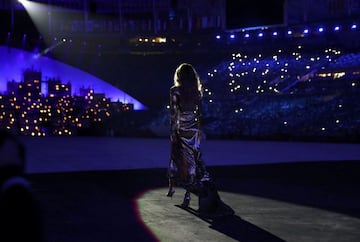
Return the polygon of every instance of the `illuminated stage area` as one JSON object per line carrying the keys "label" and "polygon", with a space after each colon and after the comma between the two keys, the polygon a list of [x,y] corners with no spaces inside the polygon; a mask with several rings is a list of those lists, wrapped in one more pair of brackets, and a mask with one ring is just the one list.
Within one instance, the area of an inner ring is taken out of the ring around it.
{"label": "illuminated stage area", "polygon": [[[359,144],[313,143],[291,142],[259,142],[206,140],[203,144],[204,158],[217,185],[222,200],[235,210],[235,216],[218,219],[209,219],[194,215],[175,206],[181,203],[184,192],[182,188],[176,188],[176,193],[172,199],[165,196],[167,183],[166,170],[169,154],[169,141],[165,139],[57,137],[41,138],[21,137],[27,149],[27,172],[33,187],[35,196],[39,199],[43,214],[45,235],[49,241],[105,241],[109,242],[128,241],[304,241],[357,241],[360,237],[360,197],[358,192],[360,164]],[[190,206],[197,210],[197,198],[193,196]]]}
{"label": "illuminated stage area", "polygon": [[[115,102],[119,101],[123,103],[134,103],[134,110],[141,110],[146,108],[144,105],[134,98],[121,90],[90,74],[66,64],[38,54],[4,46],[0,46],[0,64],[1,62],[0,71],[1,75],[0,80],[0,92],[5,92],[7,83],[9,81],[15,80],[16,83],[22,81],[22,75],[25,69],[33,69],[37,71],[42,71],[43,81],[54,78],[59,79],[64,83],[70,82],[72,86],[73,94],[78,94],[80,88],[89,88],[93,89],[95,93],[100,93],[105,94],[105,96]],[[42,90],[45,95],[47,90]]]}
{"label": "illuminated stage area", "polygon": [[[237,193],[224,191],[220,192],[223,201],[227,202],[236,212],[235,216],[226,218],[216,219],[208,219],[204,217],[198,217],[175,206],[182,201],[184,190],[178,190],[182,193],[174,195],[173,200],[167,201],[163,197],[167,189],[156,189],[146,193],[137,200],[141,220],[145,223],[159,241],[182,241],[186,240],[197,241],[220,241],[224,242],[239,241],[315,241],[318,239],[329,241],[354,241],[360,234],[354,231],[360,227],[360,219],[322,208],[318,208],[291,201],[287,201],[276,197],[265,197],[261,194],[250,195],[242,191]],[[257,184],[273,190],[280,189],[272,184]],[[256,188],[254,183],[247,183],[248,187]],[[351,232],[347,233],[343,230],[338,228],[339,225]],[[192,206],[196,210],[197,208],[196,200]],[[236,184],[241,186],[241,182]]]}

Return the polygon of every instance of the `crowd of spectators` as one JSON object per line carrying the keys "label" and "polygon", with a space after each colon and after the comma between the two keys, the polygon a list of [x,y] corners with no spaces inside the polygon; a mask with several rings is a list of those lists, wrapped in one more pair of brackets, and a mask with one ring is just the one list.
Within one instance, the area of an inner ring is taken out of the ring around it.
{"label": "crowd of spectators", "polygon": [[[211,53],[219,51],[219,56],[224,56],[225,52],[230,54],[214,65],[214,58],[209,64],[205,58],[202,63],[192,63],[197,68],[204,85],[204,96],[202,110],[202,124],[205,135],[212,138],[299,140],[320,140],[348,142],[360,142],[360,106],[359,102],[360,82],[360,44],[355,37],[359,37],[358,26],[354,24],[348,25],[345,31],[345,23],[341,28],[336,25],[332,32],[320,32],[313,26],[314,31],[304,34],[302,27],[289,33],[287,27],[269,28],[264,30],[264,35],[260,37],[257,29],[237,33],[227,39],[224,34],[215,39],[206,41],[192,41],[196,46],[183,46],[173,50],[196,54],[193,50],[207,50],[211,46]],[[53,135],[66,134],[77,135],[82,130],[92,131],[100,127],[102,135],[129,135],[163,136],[169,134],[169,107],[165,104],[156,116],[152,113],[159,110],[151,110],[142,113],[130,112],[122,112],[111,119],[106,118],[110,102],[102,97],[94,98],[90,106],[86,104],[89,100],[84,100],[78,97],[57,98],[48,97],[41,101],[18,98],[10,93],[0,96],[0,104],[3,109],[0,115],[0,128],[13,129],[24,135],[43,136],[45,132]],[[120,103],[120,107],[113,107],[113,111],[131,108]],[[43,116],[51,116],[50,122],[38,120]],[[139,73],[139,79],[148,79],[145,73]],[[156,85],[155,90],[164,90]],[[164,59],[174,57],[169,54]],[[161,69],[169,68],[164,64]],[[51,106],[50,110],[42,105]],[[164,50],[159,45],[157,50]],[[158,72],[154,68],[151,72]]]}
{"label": "crowd of spectators", "polygon": [[[320,141],[360,142],[360,106],[359,102],[360,86],[360,52],[355,49],[330,48],[323,46],[309,48],[305,45],[298,45],[257,53],[250,47],[251,51],[234,52],[216,66],[206,73],[199,73],[203,78],[204,85],[203,120],[202,124],[206,136],[214,138],[241,139],[307,140]],[[166,126],[168,121],[168,110],[164,109],[150,126],[162,125]]]}

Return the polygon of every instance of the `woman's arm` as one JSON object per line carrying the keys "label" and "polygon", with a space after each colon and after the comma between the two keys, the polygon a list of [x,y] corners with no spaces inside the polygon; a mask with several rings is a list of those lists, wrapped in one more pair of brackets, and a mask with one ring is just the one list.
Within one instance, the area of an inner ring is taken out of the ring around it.
{"label": "woman's arm", "polygon": [[178,95],[175,93],[173,88],[171,88],[170,91],[170,137],[171,141],[175,141],[177,133],[177,122],[179,109],[178,102]]}

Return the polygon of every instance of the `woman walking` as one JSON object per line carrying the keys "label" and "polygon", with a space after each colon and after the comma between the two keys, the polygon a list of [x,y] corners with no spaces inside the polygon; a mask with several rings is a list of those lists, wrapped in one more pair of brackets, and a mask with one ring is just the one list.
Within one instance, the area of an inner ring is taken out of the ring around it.
{"label": "woman walking", "polygon": [[202,85],[196,71],[192,65],[187,63],[183,63],[177,67],[174,76],[174,84],[170,89],[170,125],[171,155],[168,168],[169,188],[167,196],[172,197],[175,191],[175,184],[182,187],[186,190],[181,207],[188,207],[191,199],[191,192],[199,197],[199,212],[206,213],[211,213],[218,212],[219,208],[226,206],[221,200],[217,192],[215,185],[206,169],[205,165],[202,159],[200,147],[202,137],[201,124],[200,126],[201,116]]}

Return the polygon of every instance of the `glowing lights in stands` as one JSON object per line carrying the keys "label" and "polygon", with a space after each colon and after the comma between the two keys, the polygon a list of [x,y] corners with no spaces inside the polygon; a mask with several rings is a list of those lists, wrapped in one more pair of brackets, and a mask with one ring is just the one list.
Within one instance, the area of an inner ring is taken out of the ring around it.
{"label": "glowing lights in stands", "polygon": [[[208,74],[209,79],[227,78],[227,86],[231,95],[236,95],[236,93],[245,94],[251,94],[274,93],[279,94],[288,93],[292,94],[300,89],[290,90],[300,82],[309,82],[314,78],[330,78],[334,80],[340,78],[344,78],[347,73],[343,72],[330,71],[326,72],[317,72],[317,70],[324,70],[327,63],[335,64],[340,57],[342,51],[332,48],[328,48],[316,54],[310,54],[304,51],[302,45],[295,46],[295,51],[278,49],[271,55],[265,55],[261,53],[253,56],[246,55],[242,53],[233,53],[231,59],[227,65],[223,63],[221,69],[216,68]],[[354,88],[358,86],[357,82],[352,82],[350,86]],[[349,75],[356,75],[356,71],[354,71]]]}
{"label": "glowing lights in stands", "polygon": [[[217,109],[219,119],[226,116],[218,125],[214,122],[207,128],[217,133],[221,129],[232,134],[239,128],[239,136],[249,134],[243,132],[246,123],[251,123],[250,130],[253,134],[264,134],[277,135],[278,130],[282,128],[299,130],[301,132],[308,131],[315,135],[323,137],[332,137],[335,132],[344,132],[345,136],[357,126],[359,117],[352,114],[358,111],[358,105],[354,105],[359,91],[360,61],[360,53],[341,51],[336,48],[327,48],[316,50],[310,49],[305,44],[289,48],[274,50],[270,53],[266,52],[258,54],[252,52],[246,53],[246,49],[241,52],[234,53],[208,73],[208,79],[206,85],[214,90],[208,105],[214,105]],[[348,68],[354,61],[353,68]],[[266,120],[260,124],[259,120]],[[226,90],[219,93],[218,90]],[[228,131],[225,127],[231,127]],[[303,122],[307,122],[306,127]]]}

